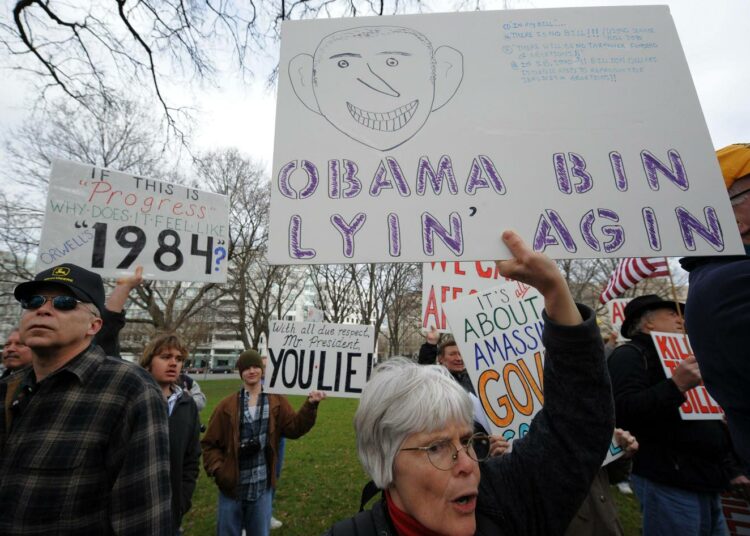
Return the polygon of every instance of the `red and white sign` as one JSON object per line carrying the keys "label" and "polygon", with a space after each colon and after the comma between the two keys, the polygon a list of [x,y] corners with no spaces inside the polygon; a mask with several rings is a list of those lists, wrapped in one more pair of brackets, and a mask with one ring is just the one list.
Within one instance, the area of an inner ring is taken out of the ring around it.
{"label": "red and white sign", "polygon": [[[436,262],[423,264],[422,307],[422,328],[428,330],[433,327],[442,332],[448,331],[443,304],[465,296],[483,292],[509,280],[500,276],[495,265],[494,261],[477,261],[475,262]],[[520,299],[524,297],[530,287],[519,283],[514,283],[516,287],[514,291],[516,297]]]}
{"label": "red and white sign", "polygon": [[[674,370],[683,360],[694,356],[687,335],[672,333],[650,332],[667,377],[671,378]],[[683,420],[721,420],[723,416],[723,411],[716,401],[711,397],[704,385],[702,384],[684,393],[687,398],[680,408],[680,414]]]}
{"label": "red and white sign", "polygon": [[612,327],[613,332],[617,333],[618,341],[622,342],[626,340],[620,333],[621,327],[624,321],[625,316],[624,311],[625,307],[631,299],[629,298],[620,298],[618,299],[614,299],[607,302],[608,318],[609,322]]}

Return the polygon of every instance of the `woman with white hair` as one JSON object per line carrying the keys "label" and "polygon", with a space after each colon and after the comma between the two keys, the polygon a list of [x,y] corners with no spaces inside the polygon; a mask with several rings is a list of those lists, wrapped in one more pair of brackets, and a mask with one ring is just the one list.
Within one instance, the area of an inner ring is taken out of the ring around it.
{"label": "woman with white hair", "polygon": [[515,258],[496,262],[501,274],[536,287],[545,299],[544,343],[546,348],[544,383],[545,405],[534,419],[528,435],[514,442],[511,454],[490,458],[488,436],[473,433],[473,404],[464,390],[443,367],[418,365],[399,359],[381,363],[364,389],[355,418],[358,452],[362,464],[385,497],[371,509],[338,523],[328,532],[331,536],[376,534],[382,536],[442,535],[449,536],[491,535],[548,536],[562,535],[588,492],[608,448],[614,425],[612,396],[603,356],[603,347],[593,310],[575,304],[566,284],[553,261],[530,250],[516,234],[507,230],[502,237]]}

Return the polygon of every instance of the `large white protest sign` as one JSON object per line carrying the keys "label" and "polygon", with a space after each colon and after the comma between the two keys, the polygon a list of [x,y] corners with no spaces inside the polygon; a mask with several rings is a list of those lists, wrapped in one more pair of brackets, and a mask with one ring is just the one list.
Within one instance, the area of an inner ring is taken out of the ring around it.
{"label": "large white protest sign", "polygon": [[686,61],[667,6],[524,10],[283,22],[272,186],[270,260],[277,263],[469,260],[508,258],[498,233],[511,226],[535,249],[556,258],[621,257],[738,254],[744,251]]}
{"label": "large white protest sign", "polygon": [[334,397],[358,398],[371,373],[374,362],[374,326],[312,322],[300,322],[273,320],[269,326],[268,358],[266,367],[264,388],[268,393],[291,394],[306,394],[314,390],[321,390]]}
{"label": "large white protest sign", "polygon": [[44,222],[37,260],[37,269],[41,270],[63,263],[72,263],[110,277],[133,272],[136,265],[143,265],[146,279],[184,281],[225,282],[228,246],[228,197],[157,180],[72,162],[55,160],[52,167]]}
{"label": "large white protest sign", "polygon": [[[667,377],[671,379],[673,370],[685,359],[694,356],[687,335],[673,333],[651,332],[652,337],[661,363]],[[704,385],[701,384],[685,392],[686,400],[680,407],[680,415],[683,420],[723,420],[723,411],[718,404],[710,395]]]}
{"label": "large white protest sign", "polygon": [[537,290],[527,286],[527,292],[521,297],[515,296],[515,283],[505,283],[484,292],[445,303],[444,308],[450,327],[461,352],[467,370],[494,434],[500,434],[509,441],[526,435],[533,417],[543,406],[543,372],[544,350],[542,343],[543,322],[542,317],[543,299]]}

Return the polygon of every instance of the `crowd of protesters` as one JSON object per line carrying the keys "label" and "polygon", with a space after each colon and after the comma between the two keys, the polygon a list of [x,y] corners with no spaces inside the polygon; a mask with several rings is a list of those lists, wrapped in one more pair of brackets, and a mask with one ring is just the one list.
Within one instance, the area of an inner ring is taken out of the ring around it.
{"label": "crowd of protesters", "polygon": [[[687,305],[652,295],[637,297],[627,304],[621,334],[628,341],[618,346],[612,337],[606,351],[592,309],[575,303],[554,261],[532,250],[512,231],[501,235],[513,258],[497,262],[498,273],[537,288],[544,298],[544,404],[526,435],[511,444],[491,432],[456,343],[430,332],[417,360],[391,359],[377,367],[363,391],[354,421],[359,459],[372,480],[369,489],[383,492],[373,507],[332,526],[330,535],[621,535],[623,531],[609,490],[613,469],[629,475],[641,508],[644,535],[728,536],[718,494],[731,489],[748,495],[750,460],[750,362],[746,357],[750,265],[747,256],[685,259],[691,282]],[[63,264],[43,271],[13,290],[22,310],[18,327],[8,334],[3,350],[4,371],[0,389],[0,535],[62,534],[175,535],[191,505],[201,463],[217,488],[217,535],[267,535],[272,527],[272,502],[285,438],[298,439],[314,427],[324,392],[312,391],[297,412],[283,396],[264,392],[264,360],[254,348],[238,355],[239,389],[219,402],[201,439],[200,413],[207,401],[197,382],[182,372],[189,350],[177,333],[158,334],[147,344],[137,366],[119,358],[118,333],[125,324],[124,306],[131,291],[142,282],[142,270],[120,280],[106,301],[101,276],[73,264]],[[743,242],[750,249],[750,145],[736,144],[717,153]],[[683,360],[667,379],[650,336],[651,332],[683,333],[686,319],[696,357]],[[725,410],[728,421],[685,421],[678,414],[688,391],[703,383]],[[628,461],[601,468],[614,433]]]}

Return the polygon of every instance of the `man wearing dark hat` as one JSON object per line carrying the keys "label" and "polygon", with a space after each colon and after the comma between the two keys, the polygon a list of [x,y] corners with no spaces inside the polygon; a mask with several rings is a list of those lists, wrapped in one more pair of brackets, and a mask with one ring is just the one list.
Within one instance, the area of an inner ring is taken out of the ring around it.
{"label": "man wearing dark hat", "polygon": [[640,448],[634,457],[631,482],[641,505],[644,536],[658,536],[667,534],[715,536],[728,534],[718,494],[728,488],[730,478],[737,476],[731,469],[731,446],[723,425],[718,421],[683,421],[678,409],[686,400],[685,392],[700,384],[701,378],[695,358],[685,359],[673,372],[672,378],[667,379],[650,334],[652,332],[683,333],[683,322],[678,310],[684,305],[666,301],[655,295],[635,297],[625,308],[621,334],[631,340],[613,351],[608,362],[615,402],[617,427],[630,430],[638,439]]}
{"label": "man wearing dark hat", "polygon": [[686,324],[691,337],[692,347],[700,366],[705,386],[725,412],[735,449],[743,461],[746,474],[750,474],[750,258],[750,198],[750,144],[733,144],[716,152],[746,255],[730,257],[695,257],[681,259],[682,268],[690,272],[686,317]]}
{"label": "man wearing dark hat", "polygon": [[264,364],[259,352],[251,349],[240,354],[237,365],[243,385],[240,390],[219,402],[212,415],[201,443],[205,470],[219,488],[217,519],[217,536],[240,536],[244,528],[248,535],[267,536],[270,530],[272,490],[275,486],[276,474],[275,470],[281,436],[296,439],[308,432],[315,424],[318,403],[327,396],[321,391],[312,391],[299,411],[295,413],[285,396],[264,393],[262,386]]}
{"label": "man wearing dark hat", "polygon": [[23,309],[19,329],[21,340],[32,350],[32,367],[0,382],[0,503],[3,513],[0,517],[0,535],[65,534],[172,535],[171,524],[167,412],[159,388],[146,371],[132,364],[107,356],[92,341],[102,324],[101,313],[104,306],[104,291],[101,277],[73,264],[63,264],[39,273],[33,280],[16,286],[14,294]]}

